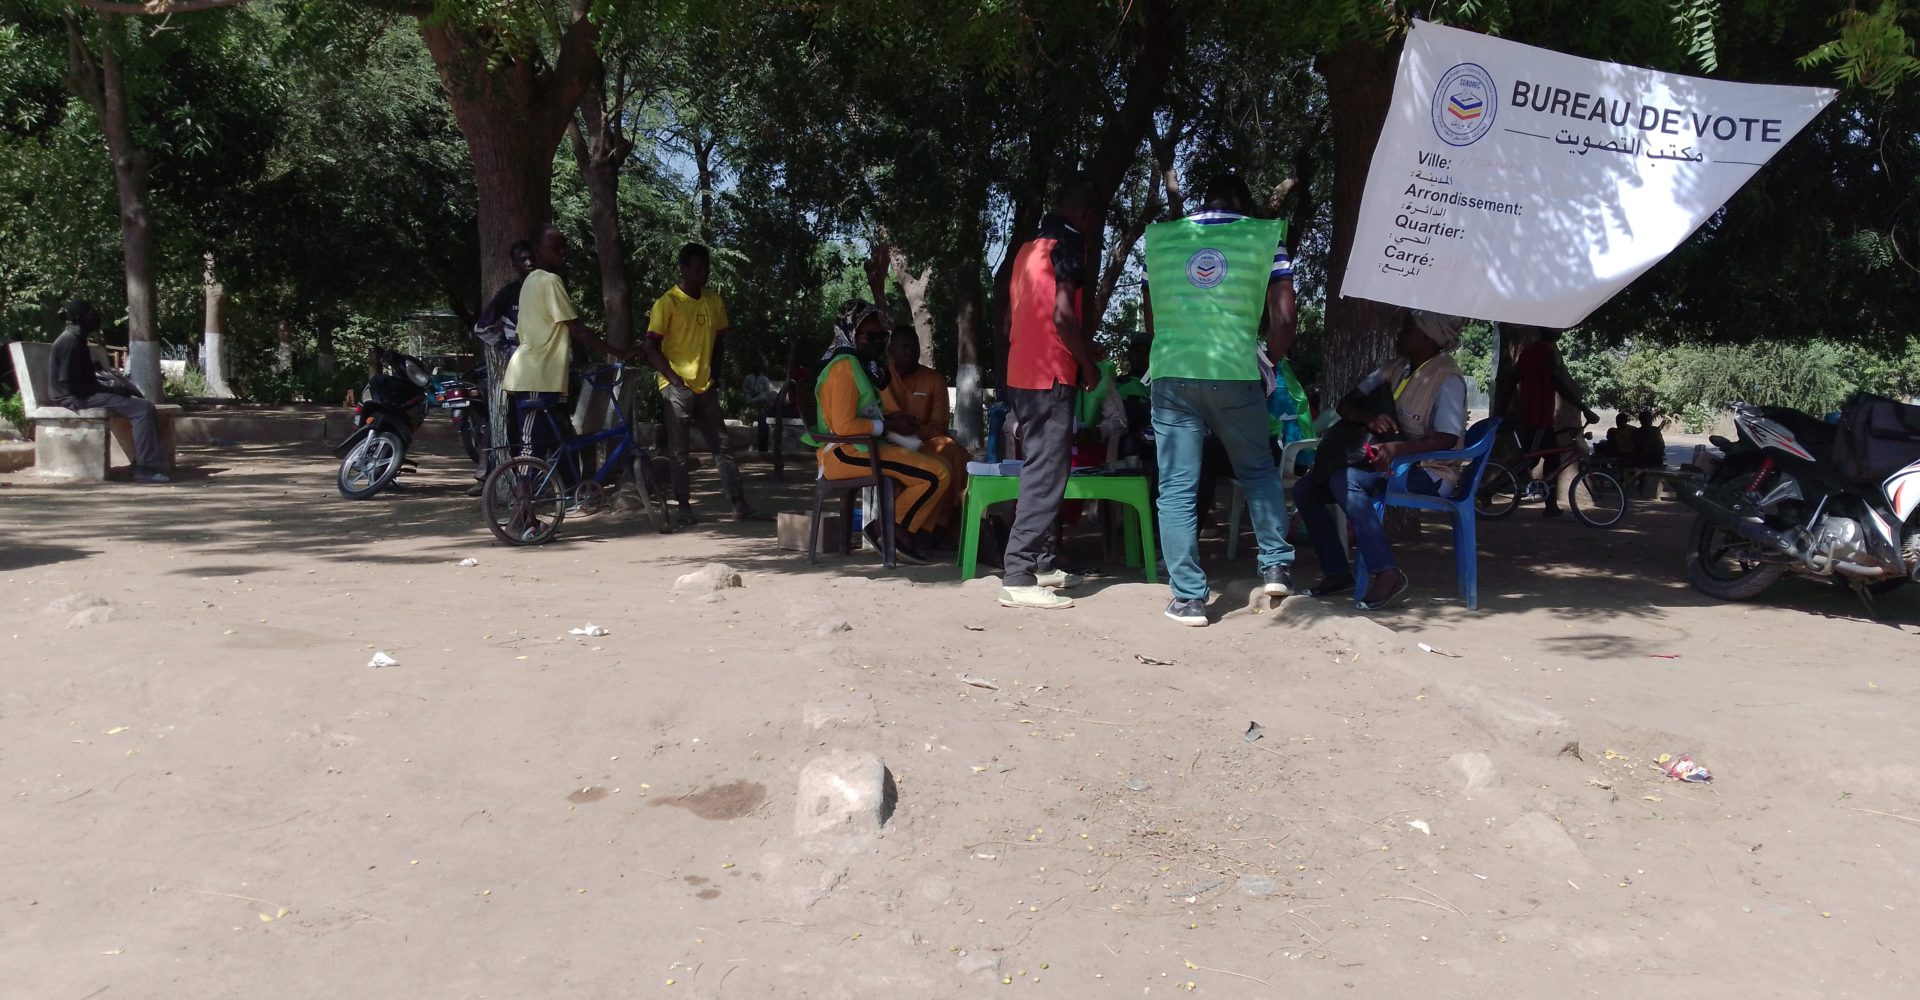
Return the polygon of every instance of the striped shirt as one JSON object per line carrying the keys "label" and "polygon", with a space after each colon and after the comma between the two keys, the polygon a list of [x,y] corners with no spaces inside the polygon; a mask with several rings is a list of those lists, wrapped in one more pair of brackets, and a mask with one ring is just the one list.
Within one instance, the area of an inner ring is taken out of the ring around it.
{"label": "striped shirt", "polygon": [[[1289,250],[1286,244],[1283,242],[1277,245],[1270,274],[1269,282],[1292,279],[1294,273]],[[1246,218],[1243,214],[1220,209],[1205,209],[1189,214],[1187,219],[1201,225],[1211,225],[1231,222]],[[1148,282],[1144,274],[1141,283],[1144,288]]]}

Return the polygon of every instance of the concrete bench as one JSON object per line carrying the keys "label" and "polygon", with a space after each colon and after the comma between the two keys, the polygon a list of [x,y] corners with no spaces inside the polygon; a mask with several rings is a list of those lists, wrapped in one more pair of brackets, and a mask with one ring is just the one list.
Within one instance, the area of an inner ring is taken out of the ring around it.
{"label": "concrete bench", "polygon": [[[111,467],[133,464],[134,449],[129,422],[103,409],[74,410],[49,404],[48,378],[52,344],[15,342],[8,345],[27,418],[33,429],[36,470],[42,474],[97,481],[106,479]],[[179,405],[156,405],[156,421],[165,455],[165,470],[174,468],[176,452],[174,424],[181,411]]]}

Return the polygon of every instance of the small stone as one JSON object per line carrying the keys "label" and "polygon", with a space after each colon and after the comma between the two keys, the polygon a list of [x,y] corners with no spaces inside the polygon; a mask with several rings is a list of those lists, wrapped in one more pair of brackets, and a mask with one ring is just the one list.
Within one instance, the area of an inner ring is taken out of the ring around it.
{"label": "small stone", "polygon": [[73,614],[67,624],[67,628],[82,628],[117,620],[122,617],[116,608],[105,605],[86,608]]}
{"label": "small stone", "polygon": [[1256,898],[1276,895],[1279,891],[1279,884],[1276,879],[1263,876],[1242,876],[1237,881],[1236,890],[1245,895]]}
{"label": "small stone", "polygon": [[987,978],[999,978],[1001,974],[1001,958],[997,955],[981,952],[970,952],[961,955],[956,964],[959,972],[963,975]]}
{"label": "small stone", "polygon": [[700,569],[677,578],[671,589],[673,594],[693,595],[704,594],[743,586],[742,576],[729,565],[722,563],[710,563]]}

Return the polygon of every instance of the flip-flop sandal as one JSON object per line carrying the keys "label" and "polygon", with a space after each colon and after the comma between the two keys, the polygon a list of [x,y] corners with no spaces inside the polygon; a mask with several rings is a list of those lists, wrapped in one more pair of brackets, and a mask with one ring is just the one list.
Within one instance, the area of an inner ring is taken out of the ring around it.
{"label": "flip-flop sandal", "polygon": [[1402,571],[1400,586],[1381,598],[1356,602],[1356,606],[1359,610],[1368,612],[1382,610],[1392,607],[1403,599],[1411,588],[1410,578]]}

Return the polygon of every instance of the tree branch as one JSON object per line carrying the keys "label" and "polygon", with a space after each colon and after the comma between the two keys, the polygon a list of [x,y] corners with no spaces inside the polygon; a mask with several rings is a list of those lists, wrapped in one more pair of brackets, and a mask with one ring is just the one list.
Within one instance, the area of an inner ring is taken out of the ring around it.
{"label": "tree branch", "polygon": [[148,15],[156,16],[192,12],[238,6],[252,0],[148,0],[144,2],[111,2],[107,0],[71,0],[81,6],[105,14],[131,15],[135,16]]}
{"label": "tree branch", "polygon": [[549,78],[545,82],[541,102],[539,119],[542,124],[552,128],[556,137],[563,132],[588,89],[603,72],[602,61],[598,50],[599,28],[589,17],[578,16],[568,27],[559,44]]}

